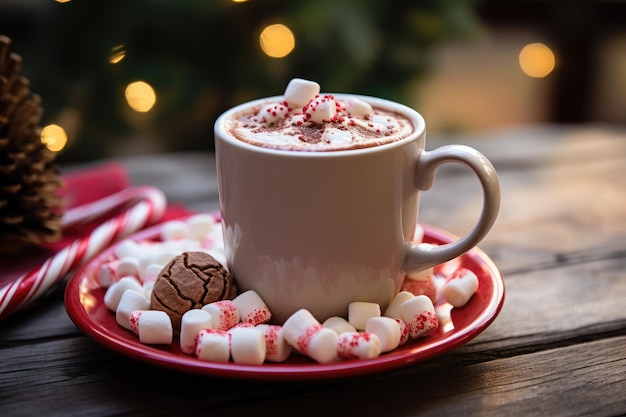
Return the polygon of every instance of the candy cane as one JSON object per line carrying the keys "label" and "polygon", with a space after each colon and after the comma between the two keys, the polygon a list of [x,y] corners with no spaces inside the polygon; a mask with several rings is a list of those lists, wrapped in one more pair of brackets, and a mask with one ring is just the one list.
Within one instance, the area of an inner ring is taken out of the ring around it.
{"label": "candy cane", "polygon": [[33,301],[45,293],[64,278],[68,272],[88,261],[117,240],[157,222],[164,215],[167,200],[161,191],[153,187],[131,187],[97,201],[67,211],[64,216],[63,223],[64,228],[87,222],[124,207],[125,211],[101,224],[84,237],[79,238],[49,258],[40,266],[14,280],[0,289],[0,320]]}

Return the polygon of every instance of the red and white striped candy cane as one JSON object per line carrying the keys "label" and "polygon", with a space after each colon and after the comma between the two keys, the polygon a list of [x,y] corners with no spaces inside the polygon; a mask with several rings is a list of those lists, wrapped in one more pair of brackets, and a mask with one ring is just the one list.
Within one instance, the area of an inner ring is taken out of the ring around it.
{"label": "red and white striped candy cane", "polygon": [[111,212],[126,208],[122,213],[102,223],[85,236],[77,239],[48,259],[40,266],[16,279],[0,289],[0,321],[17,310],[24,307],[45,293],[64,278],[73,269],[86,262],[118,240],[159,221],[166,210],[166,199],[162,192],[156,188],[145,186],[128,188],[112,195],[88,204],[68,210],[63,217],[63,228],[87,222]]}

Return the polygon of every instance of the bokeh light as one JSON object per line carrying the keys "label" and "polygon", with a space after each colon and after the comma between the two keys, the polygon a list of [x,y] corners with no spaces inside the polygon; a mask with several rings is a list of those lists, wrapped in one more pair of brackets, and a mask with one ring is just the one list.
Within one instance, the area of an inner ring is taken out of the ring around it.
{"label": "bokeh light", "polygon": [[68,140],[67,135],[65,131],[61,126],[55,124],[51,124],[44,127],[41,131],[41,140],[46,146],[46,147],[52,151],[57,152],[61,151],[66,145]]}
{"label": "bokeh light", "polygon": [[295,38],[291,30],[283,24],[273,24],[264,28],[260,36],[260,44],[264,53],[273,58],[281,58],[289,54],[295,48]]}
{"label": "bokeh light", "polygon": [[109,63],[114,64],[116,64],[123,60],[126,54],[126,51],[124,45],[117,45],[112,48],[111,49],[109,57]]}
{"label": "bokeh light", "polygon": [[555,56],[551,49],[542,43],[534,43],[524,46],[519,55],[519,63],[522,70],[528,76],[536,78],[543,78],[550,74],[555,69]]}
{"label": "bokeh light", "polygon": [[126,88],[125,93],[125,97],[129,106],[134,110],[138,112],[149,112],[156,102],[156,94],[154,90],[150,85],[143,81],[137,81],[129,84]]}

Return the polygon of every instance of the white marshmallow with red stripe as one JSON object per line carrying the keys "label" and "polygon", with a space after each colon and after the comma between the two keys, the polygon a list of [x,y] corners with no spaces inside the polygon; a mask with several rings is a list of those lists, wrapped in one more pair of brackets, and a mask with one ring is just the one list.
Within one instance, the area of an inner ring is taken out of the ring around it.
{"label": "white marshmallow with red stripe", "polygon": [[266,124],[273,124],[278,121],[283,120],[287,116],[291,109],[286,102],[278,102],[276,103],[270,103],[261,108],[258,114]]}
{"label": "white marshmallow with red stripe", "polygon": [[292,314],[283,325],[283,336],[288,343],[299,352],[307,356],[320,363],[328,363],[337,360],[337,333],[333,330],[323,327],[307,309],[300,309]]}
{"label": "white marshmallow with red stripe", "polygon": [[360,330],[364,330],[366,326],[367,321],[372,317],[381,317],[381,309],[379,304],[370,302],[353,302],[348,305],[348,321],[355,329]]}
{"label": "white marshmallow with red stripe", "polygon": [[219,300],[203,306],[202,309],[210,313],[213,321],[213,329],[225,331],[236,325],[240,322],[239,310],[232,300]]}
{"label": "white marshmallow with red stripe", "polygon": [[266,360],[272,362],[283,362],[289,357],[293,349],[291,345],[289,345],[283,336],[282,326],[267,324],[261,324],[256,326],[256,329],[260,331],[264,334],[266,345]]}
{"label": "white marshmallow with red stripe", "polygon": [[196,350],[198,334],[201,330],[212,329],[212,317],[207,311],[200,309],[193,309],[184,313],[181,319],[180,340],[180,348],[183,353],[188,354],[194,354]]}
{"label": "white marshmallow with red stripe", "polygon": [[264,333],[255,327],[239,327],[228,330],[231,336],[230,343],[230,354],[234,362],[239,364],[254,365],[261,365],[265,360],[267,347]]}
{"label": "white marshmallow with red stripe", "polygon": [[336,103],[334,99],[331,95],[326,95],[322,96],[319,96],[310,101],[303,109],[304,114],[306,115],[305,119],[316,124],[321,124],[326,121],[327,122],[332,120],[336,114]]}
{"label": "white marshmallow with red stripe", "polygon": [[139,258],[129,256],[118,259],[114,259],[101,265],[99,269],[99,281],[102,287],[106,288],[118,281],[123,277],[128,276],[132,276],[139,279],[140,275],[140,262]]}
{"label": "white marshmallow with red stripe", "polygon": [[388,317],[372,317],[366,322],[365,332],[376,335],[380,341],[380,348],[382,352],[387,352],[395,349],[400,345],[401,333],[400,325],[396,319]]}
{"label": "white marshmallow with red stripe", "polygon": [[114,259],[100,265],[98,272],[98,281],[102,288],[108,288],[120,280],[116,273],[117,269],[118,259]]}
{"label": "white marshmallow with red stripe", "polygon": [[260,296],[254,290],[248,290],[235,297],[232,301],[236,306],[239,312],[239,317],[242,322],[250,323],[256,325],[268,322],[271,318],[271,312]]}
{"label": "white marshmallow with red stripe", "polygon": [[240,328],[247,328],[256,327],[256,326],[250,323],[246,322],[240,322],[233,326],[229,329],[226,331],[229,331]]}
{"label": "white marshmallow with red stripe", "polygon": [[340,359],[371,359],[377,357],[381,354],[381,343],[378,336],[374,334],[366,332],[358,333],[360,332],[346,332],[339,335],[337,341],[337,354]]}
{"label": "white marshmallow with red stripe", "polygon": [[409,330],[405,322],[400,318],[394,318],[394,319],[398,324],[400,331],[400,339],[399,344],[400,346],[405,344],[408,340],[410,336]]}
{"label": "white marshmallow with red stripe", "polygon": [[298,78],[293,78],[288,84],[284,93],[284,98],[291,107],[296,108],[300,108],[304,106],[319,94],[321,88],[319,84],[315,82]]}
{"label": "white marshmallow with red stripe", "polygon": [[407,325],[410,335],[414,340],[425,335],[432,330],[438,328],[438,320],[434,306],[430,298],[424,295],[418,295],[402,304],[400,308],[402,319]]}
{"label": "white marshmallow with red stripe", "polygon": [[350,324],[347,320],[342,317],[337,316],[333,316],[325,320],[322,324],[325,328],[329,328],[333,330],[338,334],[346,332],[357,332],[356,328]]}
{"label": "white marshmallow with red stripe", "polygon": [[225,331],[210,329],[199,330],[197,341],[195,354],[199,359],[207,361],[224,362],[228,362],[230,357],[231,334]]}
{"label": "white marshmallow with red stripe", "polygon": [[173,329],[170,317],[164,311],[150,310],[136,310],[131,313],[129,320],[132,331],[138,335],[140,342],[147,344],[171,344],[173,337]]}
{"label": "white marshmallow with red stripe", "polygon": [[443,287],[442,293],[446,301],[455,307],[461,307],[465,305],[478,289],[479,281],[475,273],[465,268],[460,268],[457,272],[452,275]]}
{"label": "white marshmallow with red stripe", "polygon": [[415,297],[415,295],[410,292],[406,291],[400,291],[392,300],[389,305],[384,312],[384,316],[394,318],[401,318],[402,316],[400,309],[400,306],[405,302]]}
{"label": "white marshmallow with red stripe", "polygon": [[116,320],[119,325],[131,331],[130,316],[133,311],[142,310],[148,310],[150,307],[150,302],[142,293],[131,290],[126,290],[122,295],[116,309]]}
{"label": "white marshmallow with red stripe", "polygon": [[123,294],[126,290],[131,290],[141,294],[145,293],[141,285],[137,279],[133,277],[124,277],[117,282],[112,284],[106,291],[104,297],[104,301],[105,305],[108,309],[112,311],[116,311],[118,307],[121,298]]}

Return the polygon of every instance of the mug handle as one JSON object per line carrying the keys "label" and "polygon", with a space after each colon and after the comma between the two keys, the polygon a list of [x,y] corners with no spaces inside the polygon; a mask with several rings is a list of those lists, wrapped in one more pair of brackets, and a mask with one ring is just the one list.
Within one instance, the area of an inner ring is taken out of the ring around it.
{"label": "mug handle", "polygon": [[417,244],[413,244],[409,249],[405,261],[405,272],[415,272],[448,261],[470,250],[480,242],[491,228],[499,211],[501,195],[500,182],[497,174],[491,162],[482,154],[469,146],[461,145],[446,145],[431,151],[423,151],[419,156],[415,172],[415,185],[418,190],[429,190],[433,184],[436,172],[439,166],[448,162],[457,162],[468,166],[478,177],[481,183],[483,191],[483,204],[480,216],[471,231],[458,240],[447,244],[426,249]]}

